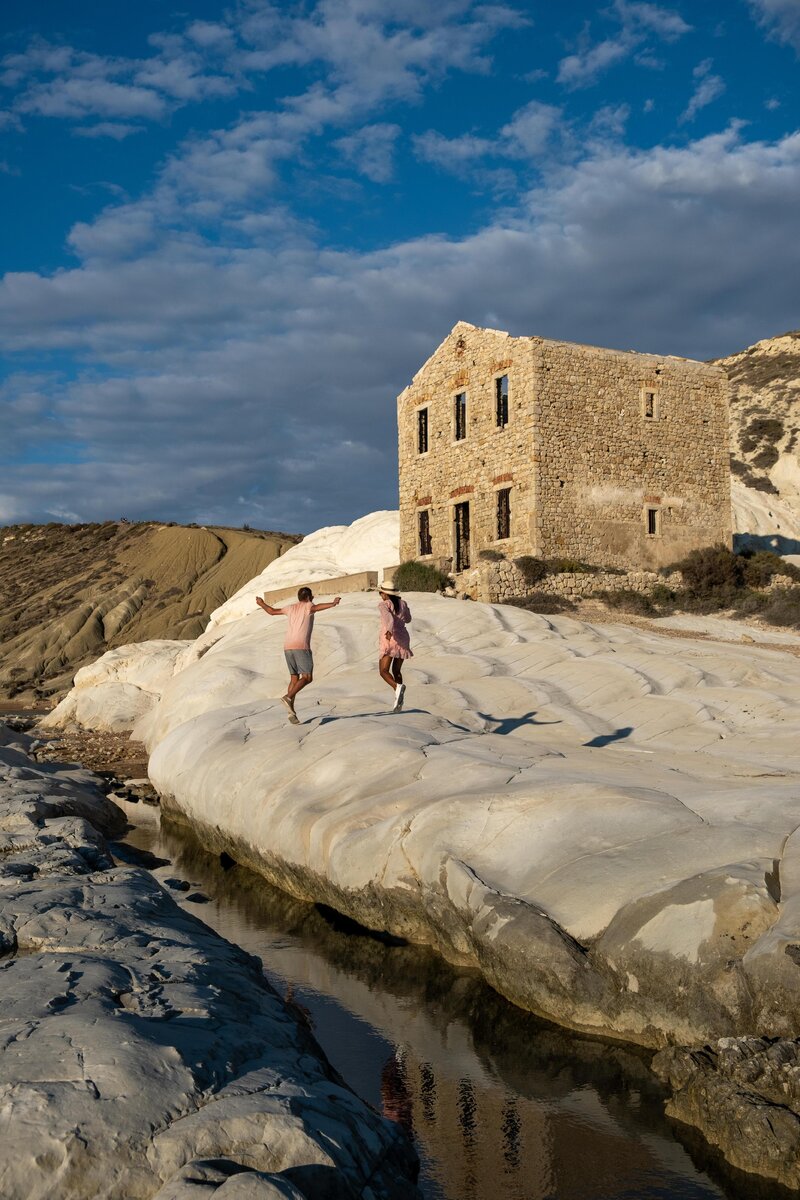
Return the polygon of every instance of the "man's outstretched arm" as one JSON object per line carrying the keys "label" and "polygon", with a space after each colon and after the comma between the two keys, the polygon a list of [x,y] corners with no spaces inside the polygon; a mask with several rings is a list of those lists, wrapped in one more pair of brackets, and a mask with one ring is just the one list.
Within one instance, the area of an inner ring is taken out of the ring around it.
{"label": "man's outstretched arm", "polygon": [[275,608],[266,603],[260,596],[256,596],[256,604],[266,613],[271,616],[283,615],[285,614],[285,610],[281,608]]}
{"label": "man's outstretched arm", "polygon": [[314,613],[326,610],[335,607],[340,604],[341,597],[337,596],[333,601],[326,603],[312,605],[312,610]]}

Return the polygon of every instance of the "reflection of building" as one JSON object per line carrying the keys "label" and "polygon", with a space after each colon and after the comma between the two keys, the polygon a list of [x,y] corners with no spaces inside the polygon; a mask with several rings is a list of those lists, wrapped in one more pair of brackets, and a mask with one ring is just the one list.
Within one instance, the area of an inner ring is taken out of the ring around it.
{"label": "reflection of building", "polygon": [[423,1163],[423,1171],[435,1180],[442,1195],[463,1200],[552,1200],[554,1196],[636,1195],[645,1182],[658,1174],[666,1185],[671,1181],[654,1147],[617,1127],[592,1087],[584,1087],[557,1098],[521,1096],[481,1073],[467,1077],[450,1076],[446,1060],[435,1065],[418,1059],[407,1049],[397,1051],[384,1068],[384,1080],[390,1077],[393,1083],[384,1095],[384,1114],[402,1123],[415,1138]]}
{"label": "reflection of building", "polygon": [[662,567],[693,548],[731,539],[727,380],[723,369],[690,360],[608,350],[532,337],[516,337],[460,322],[398,398],[401,533],[400,560],[427,559],[460,571],[474,565],[478,552],[487,549],[507,555],[568,556],[595,563],[629,568]]}
{"label": "reflection of building", "polygon": [[400,1050],[390,1062],[394,1087],[402,1090],[402,1100],[395,1089],[383,1114],[401,1122],[415,1136],[423,1159],[428,1159],[430,1174],[437,1179],[443,1195],[471,1200],[492,1200],[496,1197],[523,1196],[535,1200],[553,1194],[553,1182],[549,1172],[549,1155],[546,1151],[547,1126],[545,1109],[526,1103],[524,1138],[519,1099],[496,1087],[486,1087],[470,1078],[457,1079],[438,1073],[430,1063],[418,1061]]}

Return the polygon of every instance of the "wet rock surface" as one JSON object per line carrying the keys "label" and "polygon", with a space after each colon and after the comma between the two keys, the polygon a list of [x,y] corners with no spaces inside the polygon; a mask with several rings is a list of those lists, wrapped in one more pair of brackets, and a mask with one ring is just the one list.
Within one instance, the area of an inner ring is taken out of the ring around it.
{"label": "wet rock surface", "polygon": [[104,835],[117,835],[125,820],[86,771],[32,762],[22,735],[0,726],[0,1192],[5,1200],[173,1197],[204,1195],[284,1197],[416,1197],[414,1156],[402,1134],[356,1098],[324,1061],[315,1042],[264,979],[259,961],[222,939],[177,906],[168,892],[138,866],[116,866]]}
{"label": "wet rock surface", "polygon": [[672,1047],[659,1052],[653,1059],[653,1070],[673,1091],[666,1110],[671,1117],[699,1129],[708,1142],[722,1150],[727,1160],[740,1169],[767,1176],[792,1189],[800,1189],[800,1040],[749,1037],[720,1039],[716,1043],[693,1049]]}

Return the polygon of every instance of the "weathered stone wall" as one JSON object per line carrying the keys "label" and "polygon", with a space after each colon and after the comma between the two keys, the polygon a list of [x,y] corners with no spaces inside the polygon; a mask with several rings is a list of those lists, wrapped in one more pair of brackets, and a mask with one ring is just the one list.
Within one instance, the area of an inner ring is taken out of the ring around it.
{"label": "weathered stone wall", "polygon": [[[535,534],[533,460],[534,431],[532,398],[535,392],[534,349],[531,338],[513,338],[503,332],[479,329],[461,322],[398,398],[398,423],[400,478],[400,556],[403,561],[420,557],[417,540],[417,514],[420,508],[430,508],[433,558],[449,569],[453,553],[453,505],[462,499],[470,502],[473,564],[479,548],[493,545],[512,556],[530,553]],[[512,487],[511,537],[499,543],[496,538],[496,488]],[[501,430],[495,424],[495,377],[509,375],[509,423]],[[453,414],[454,397],[464,390],[467,394],[467,436],[462,442],[454,439]],[[427,405],[429,412],[429,452],[424,455],[417,454],[417,409]]]}
{"label": "weathered stone wall", "polygon": [[496,603],[524,596],[534,592],[571,598],[588,597],[599,591],[626,590],[649,594],[658,582],[671,587],[680,586],[680,573],[665,578],[656,572],[644,571],[620,572],[566,572],[550,575],[532,584],[527,583],[521,571],[510,561],[479,562],[477,566],[459,577],[457,592],[483,602]]}
{"label": "weathered stone wall", "polygon": [[[432,544],[430,560],[451,570],[454,553],[453,507],[460,501],[470,501],[472,568],[480,548],[494,548],[511,558],[527,553],[543,557],[570,556],[599,565],[652,570],[679,558],[694,547],[731,540],[727,383],[721,369],[685,360],[605,350],[530,337],[523,338],[459,323],[398,399],[401,538],[401,559],[423,558],[418,543],[418,512],[429,509]],[[498,429],[495,418],[495,379],[505,373],[509,379],[509,424]],[[497,490],[511,489],[510,537],[497,539]],[[455,439],[454,398],[461,391],[468,397],[466,438]],[[429,450],[421,455],[417,448],[417,411],[428,408]],[[656,532],[648,534],[647,508],[655,509]],[[646,416],[646,392],[653,393],[653,416]]]}
{"label": "weathered stone wall", "polygon": [[[675,561],[694,548],[715,543],[731,544],[730,474],[728,440],[727,381],[721,369],[685,360],[611,351],[543,340],[539,347],[538,393],[532,398],[538,470],[536,484],[537,544],[540,557],[553,557],[567,554],[592,563],[653,569]],[[657,533],[647,534],[647,508],[656,510]],[[644,393],[653,394],[654,416],[645,417]]]}

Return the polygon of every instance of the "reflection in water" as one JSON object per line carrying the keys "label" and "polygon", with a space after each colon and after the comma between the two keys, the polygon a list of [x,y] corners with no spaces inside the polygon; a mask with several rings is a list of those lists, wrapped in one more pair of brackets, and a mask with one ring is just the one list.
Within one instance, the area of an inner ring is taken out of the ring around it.
{"label": "reflection in water", "polygon": [[152,824],[133,828],[126,843],[172,861],[153,873],[162,880],[182,878],[211,898],[201,907],[176,893],[176,899],[223,935],[261,958],[270,981],[310,1023],[327,1057],[356,1092],[413,1136],[422,1163],[421,1188],[427,1200],[709,1200],[713,1198],[776,1200],[784,1191],[733,1173],[695,1152],[694,1162],[663,1115],[663,1093],[647,1066],[647,1056],[623,1045],[579,1037],[547,1025],[503,1001],[471,973],[453,970],[432,952],[342,927],[314,906],[298,903],[242,867],[223,869],[187,831]]}

